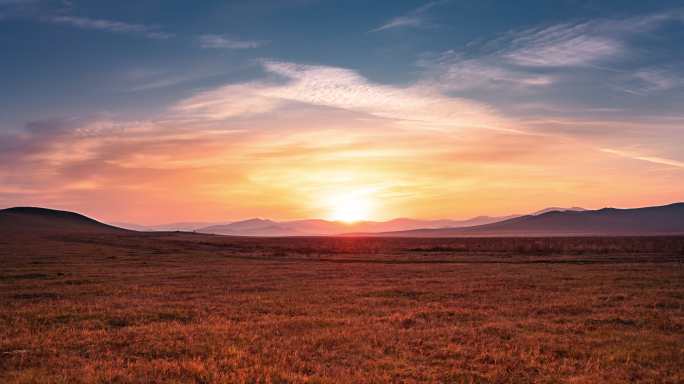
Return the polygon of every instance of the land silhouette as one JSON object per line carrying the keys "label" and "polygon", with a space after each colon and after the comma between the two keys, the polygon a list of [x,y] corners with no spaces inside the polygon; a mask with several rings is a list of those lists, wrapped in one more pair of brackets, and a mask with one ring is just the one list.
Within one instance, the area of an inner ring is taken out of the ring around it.
{"label": "land silhouette", "polygon": [[[178,223],[147,227],[128,224],[128,229],[142,231],[148,230],[155,231],[183,230],[209,234],[241,236],[310,236],[333,235],[359,236],[408,237],[526,236],[578,236],[677,235],[684,234],[684,203],[674,203],[669,205],[628,209],[605,208],[597,210],[587,210],[579,207],[567,208],[547,208],[528,215],[513,215],[502,217],[481,216],[466,220],[422,220],[403,218],[383,222],[365,221],[349,223],[316,219],[288,221],[281,222],[258,218],[217,225],[201,226],[205,223]],[[33,230],[42,231],[51,229],[87,231],[125,229],[99,222],[77,213],[33,207],[15,207],[0,211],[0,230]]]}

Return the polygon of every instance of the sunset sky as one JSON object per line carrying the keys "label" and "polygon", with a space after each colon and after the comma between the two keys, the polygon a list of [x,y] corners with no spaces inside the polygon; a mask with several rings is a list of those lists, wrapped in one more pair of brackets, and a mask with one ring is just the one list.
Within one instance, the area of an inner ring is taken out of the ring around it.
{"label": "sunset sky", "polygon": [[664,204],[684,200],[684,4],[680,1],[545,1],[234,1],[60,1],[0,0],[0,208],[27,205],[73,210],[104,220],[151,224],[179,221],[223,221],[257,217],[278,219],[317,218],[340,219],[449,218],[526,213],[550,206],[629,207]]}

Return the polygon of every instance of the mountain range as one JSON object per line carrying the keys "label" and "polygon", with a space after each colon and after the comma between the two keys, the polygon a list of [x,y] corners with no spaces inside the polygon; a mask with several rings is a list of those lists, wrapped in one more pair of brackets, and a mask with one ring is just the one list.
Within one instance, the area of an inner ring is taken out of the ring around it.
{"label": "mountain range", "polygon": [[[521,216],[522,215],[510,215],[500,217],[480,216],[463,220],[442,219],[436,220],[423,220],[407,218],[399,218],[386,221],[363,221],[352,223],[319,219],[311,219],[280,221],[258,218],[225,223],[176,223],[151,226],[145,226],[123,223],[114,223],[115,225],[132,230],[143,231],[193,231],[201,233],[241,236],[317,236],[336,235],[354,232],[367,233],[402,231],[420,229],[455,228],[483,225],[497,222]],[[532,213],[532,216],[550,211],[584,210],[578,207],[567,208],[551,207]]]}
{"label": "mountain range", "polygon": [[405,218],[400,218],[387,221],[365,221],[350,223],[317,219],[286,221],[279,222],[266,219],[253,219],[221,225],[214,225],[196,229],[197,232],[215,234],[249,236],[313,236],[334,235],[352,232],[384,232],[408,230],[424,228],[437,228],[458,227],[487,224],[502,220],[503,218],[481,216],[466,220],[421,220]]}
{"label": "mountain range", "polygon": [[597,210],[583,210],[549,211],[539,214],[522,216],[489,224],[460,228],[423,229],[377,233],[356,233],[355,235],[399,237],[470,237],[489,236],[493,237],[524,236],[614,236],[641,235],[684,235],[684,203],[675,203],[670,205],[629,209],[604,208]]}
{"label": "mountain range", "polygon": [[[634,235],[684,235],[684,202],[660,206],[628,209],[606,208],[595,210],[586,210],[579,208],[549,208],[528,215],[503,217],[489,217],[483,216],[465,220],[422,220],[403,218],[382,222],[371,221],[350,223],[311,219],[279,222],[265,219],[253,219],[199,228],[193,231],[202,233],[241,236],[323,236],[327,235],[409,237],[550,236],[611,236]],[[77,213],[34,207],[17,207],[0,210],[0,233],[15,232],[125,232],[128,230],[100,222]]]}

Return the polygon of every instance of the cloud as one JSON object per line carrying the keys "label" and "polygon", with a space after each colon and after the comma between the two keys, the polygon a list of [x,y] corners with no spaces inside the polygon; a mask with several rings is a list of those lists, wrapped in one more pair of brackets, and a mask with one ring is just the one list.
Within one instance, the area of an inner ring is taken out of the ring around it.
{"label": "cloud", "polygon": [[443,1],[432,1],[434,2],[429,2],[420,7],[413,10],[406,15],[395,17],[382,25],[370,31],[371,32],[377,32],[390,29],[403,28],[415,28],[422,27],[428,24],[425,14],[432,8],[445,2]]}
{"label": "cloud", "polygon": [[411,27],[419,27],[423,25],[424,21],[423,17],[414,15],[415,16],[402,16],[394,18],[377,28],[370,31],[375,32],[394,28]]}
{"label": "cloud", "polygon": [[180,72],[165,70],[161,70],[138,68],[126,71],[120,75],[118,80],[130,85],[121,89],[126,92],[135,92],[151,90],[175,86],[208,79],[223,74],[224,72],[202,67],[194,67],[191,71],[185,72]]}
{"label": "cloud", "polygon": [[[491,40],[470,42],[461,52],[450,50],[436,55],[424,56],[417,64],[428,72],[422,81],[429,81],[447,91],[490,90],[494,88],[510,91],[511,87],[524,91],[532,89],[542,90],[548,86],[568,80],[577,81],[570,76],[590,76],[592,71],[612,72],[611,77],[624,77],[623,71],[601,68],[597,63],[629,56],[628,37],[634,34],[646,32],[661,26],[666,22],[683,20],[679,12],[667,12],[623,19],[600,19],[578,22],[566,23],[509,32]],[[659,89],[675,86],[674,78],[661,71],[645,71],[635,73],[633,77],[641,80],[640,88]],[[610,85],[610,88],[642,94],[643,90],[636,90],[634,85]],[[583,67],[589,70],[582,74],[557,71],[564,67]]]}
{"label": "cloud", "polygon": [[[236,180],[240,177],[231,176],[231,170],[213,171],[209,165],[216,166],[228,157],[223,152],[227,143],[239,144],[239,140],[230,140],[225,138],[236,132],[225,128],[220,131],[207,128],[201,129],[196,123],[164,120],[148,121],[127,121],[103,117],[51,119],[28,123],[22,130],[11,133],[2,133],[0,137],[0,163],[13,165],[0,169],[0,205],[13,205],[29,203],[82,211],[97,207],[101,210],[126,211],[134,207],[143,208],[144,194],[165,191],[155,202],[150,202],[152,210],[161,206],[171,209],[175,201],[192,202],[173,192],[181,178],[210,181],[214,177]],[[195,198],[201,195],[201,190],[193,190]]]}
{"label": "cloud", "polygon": [[49,16],[42,19],[52,23],[69,25],[78,28],[104,31],[116,33],[137,34],[153,39],[167,39],[173,37],[173,34],[160,31],[158,27],[139,24],[134,24],[118,21],[70,16]]}
{"label": "cloud", "polygon": [[583,22],[565,23],[539,28],[535,28],[519,31],[514,31],[490,43],[490,45],[505,45],[504,49],[500,52],[503,57],[517,65],[533,67],[562,67],[586,65],[618,57],[627,54],[627,38],[635,34],[642,33],[658,28],[671,21],[678,22],[684,21],[684,11],[677,9],[672,11],[619,19],[597,19]]}
{"label": "cloud", "polygon": [[623,157],[662,165],[666,165],[679,168],[684,168],[684,161],[680,161],[656,156],[647,156],[631,152],[624,151],[607,148],[601,148],[601,151],[615,155]]}
{"label": "cloud", "polygon": [[486,105],[463,99],[447,96],[435,89],[419,85],[408,87],[402,87],[372,83],[352,70],[334,67],[303,65],[284,62],[264,61],[262,65],[265,71],[280,80],[263,81],[230,85],[199,93],[175,105],[173,110],[179,113],[203,116],[217,119],[262,114],[293,103],[346,110],[378,118],[394,120],[403,127],[422,129],[455,130],[469,128],[478,128],[503,130],[508,129],[505,121]]}
{"label": "cloud", "polygon": [[198,42],[200,47],[212,49],[250,49],[257,48],[264,45],[266,43],[262,41],[241,40],[214,34],[199,35]]}
{"label": "cloud", "polygon": [[516,64],[524,66],[549,67],[574,66],[594,62],[620,54],[623,50],[622,44],[614,39],[592,34],[593,23],[582,23],[580,24],[563,24],[541,29],[528,30],[518,33],[511,43],[513,48],[503,56]]}
{"label": "cloud", "polygon": [[170,87],[201,78],[200,76],[194,75],[173,75],[161,78],[160,78],[144,83],[136,85],[128,89],[128,91],[133,92],[143,91],[147,90]]}
{"label": "cloud", "polygon": [[553,84],[556,79],[552,75],[530,73],[503,65],[497,57],[467,58],[453,51],[446,51],[435,57],[419,59],[418,65],[426,70],[422,81],[445,91],[462,91],[478,89],[509,87],[525,88],[536,87],[543,87]]}
{"label": "cloud", "polygon": [[641,90],[647,92],[660,91],[664,91],[683,86],[684,84],[684,79],[672,72],[663,69],[653,68],[648,68],[635,71],[632,76],[641,82]]}
{"label": "cloud", "polygon": [[[671,52],[674,41],[655,34],[668,26],[679,28],[684,12],[670,11],[624,18],[585,20],[511,31],[487,40],[475,40],[458,50],[422,54],[416,64],[420,70],[419,83],[448,95],[457,95],[497,106],[500,111],[525,119],[533,116],[560,117],[579,117],[583,111],[593,114],[598,111],[618,110],[622,113],[630,116],[648,108],[654,108],[652,102],[634,106],[635,97],[651,96],[668,91],[674,98],[663,100],[661,110],[675,103],[677,91],[684,85],[684,81],[676,62],[668,61],[667,57],[678,60]],[[645,38],[651,43],[647,48],[643,46]],[[646,48],[653,55],[643,55]],[[555,131],[554,127],[546,127],[546,131]]]}
{"label": "cloud", "polygon": [[0,7],[5,7],[7,12],[4,17],[9,17],[17,19],[30,20],[46,23],[66,25],[77,28],[115,33],[140,35],[150,39],[168,39],[176,35],[163,31],[159,26],[131,23],[122,21],[76,16],[71,14],[74,6],[72,2],[67,0],[59,1],[24,0],[0,0]]}
{"label": "cloud", "polygon": [[631,95],[644,97],[651,96],[655,93],[667,91],[679,88],[684,86],[684,77],[676,71],[660,67],[648,67],[637,69],[628,72],[620,73],[619,80],[612,88]]}

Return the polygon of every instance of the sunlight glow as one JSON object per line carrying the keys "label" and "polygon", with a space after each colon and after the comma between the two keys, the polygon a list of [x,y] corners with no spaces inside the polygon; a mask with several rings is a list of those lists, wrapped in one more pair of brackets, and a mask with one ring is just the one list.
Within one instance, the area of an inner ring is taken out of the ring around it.
{"label": "sunlight glow", "polygon": [[371,219],[372,208],[373,204],[370,196],[364,191],[354,191],[346,194],[335,196],[329,199],[330,211],[330,220],[339,221],[350,223],[367,220]]}

